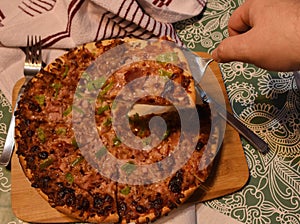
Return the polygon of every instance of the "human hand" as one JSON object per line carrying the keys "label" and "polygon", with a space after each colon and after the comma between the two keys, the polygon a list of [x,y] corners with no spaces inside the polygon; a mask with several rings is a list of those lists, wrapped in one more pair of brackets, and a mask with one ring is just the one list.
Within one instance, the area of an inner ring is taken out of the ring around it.
{"label": "human hand", "polygon": [[259,67],[270,70],[279,71],[291,71],[300,69],[300,0],[246,0],[245,3],[235,10],[229,20],[228,27],[229,37],[222,41],[218,47],[212,53],[212,57],[218,62],[240,61],[254,64]]}

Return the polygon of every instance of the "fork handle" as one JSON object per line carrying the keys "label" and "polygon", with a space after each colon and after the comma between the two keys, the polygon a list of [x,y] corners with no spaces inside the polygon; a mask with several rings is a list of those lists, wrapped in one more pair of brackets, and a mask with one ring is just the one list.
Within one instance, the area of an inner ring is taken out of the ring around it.
{"label": "fork handle", "polygon": [[9,164],[14,148],[15,141],[14,140],[15,121],[15,119],[14,112],[13,112],[9,127],[2,154],[1,153],[0,161],[0,165],[6,166]]}

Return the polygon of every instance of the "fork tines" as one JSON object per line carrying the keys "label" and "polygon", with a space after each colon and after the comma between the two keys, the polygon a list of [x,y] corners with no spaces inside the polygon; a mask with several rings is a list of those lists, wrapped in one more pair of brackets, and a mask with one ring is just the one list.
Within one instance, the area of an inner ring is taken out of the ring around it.
{"label": "fork tines", "polygon": [[29,36],[28,34],[27,39],[27,45],[25,50],[26,58],[26,62],[30,63],[34,63],[38,61],[41,61],[41,49],[42,51],[41,42],[41,36]]}

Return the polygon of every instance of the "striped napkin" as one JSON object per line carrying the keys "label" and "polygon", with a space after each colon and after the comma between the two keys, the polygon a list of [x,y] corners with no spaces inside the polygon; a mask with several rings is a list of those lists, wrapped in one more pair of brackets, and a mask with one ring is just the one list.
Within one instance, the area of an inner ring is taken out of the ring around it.
{"label": "striped napkin", "polygon": [[153,37],[168,36],[178,43],[181,43],[172,24],[172,23],[198,15],[203,9],[207,0],[100,0],[0,0],[0,7],[0,89],[11,102],[12,89],[17,80],[23,76],[24,54],[18,47],[26,45],[26,39],[27,35],[41,35],[44,47],[51,50],[43,50],[43,61],[48,63],[62,54],[64,50],[89,42],[92,42],[97,40],[128,36],[146,39]]}
{"label": "striped napkin", "polygon": [[15,46],[22,46],[26,44],[26,35],[41,35],[43,39],[45,48],[70,48],[83,43],[104,39],[118,37],[131,36],[144,39],[168,35],[177,42],[180,42],[172,23],[192,17],[199,14],[205,6],[206,0],[104,0],[70,0],[66,1],[50,0],[1,0],[0,7],[0,40],[1,44],[8,47]]}

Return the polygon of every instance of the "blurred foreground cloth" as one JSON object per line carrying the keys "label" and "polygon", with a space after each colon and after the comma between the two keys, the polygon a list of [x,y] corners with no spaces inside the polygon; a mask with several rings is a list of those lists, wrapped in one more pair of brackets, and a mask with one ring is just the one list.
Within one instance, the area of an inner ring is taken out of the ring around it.
{"label": "blurred foreground cloth", "polygon": [[26,35],[41,35],[43,39],[43,46],[46,48],[70,48],[81,44],[98,40],[118,37],[131,36],[143,39],[147,39],[152,37],[169,36],[177,42],[180,42],[172,25],[172,23],[192,17],[201,14],[207,0],[106,0],[13,0],[1,0],[0,7],[0,44],[7,47],[26,45]]}

